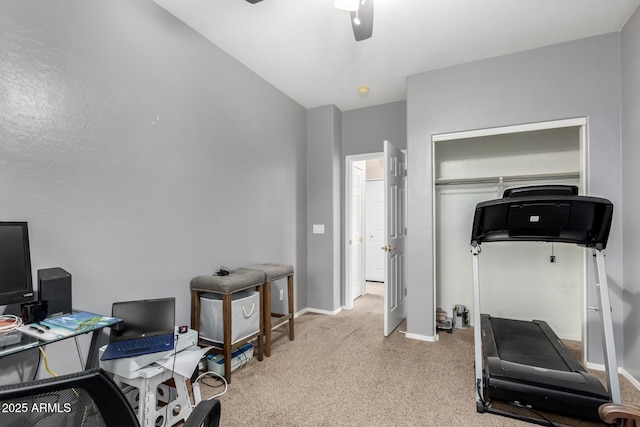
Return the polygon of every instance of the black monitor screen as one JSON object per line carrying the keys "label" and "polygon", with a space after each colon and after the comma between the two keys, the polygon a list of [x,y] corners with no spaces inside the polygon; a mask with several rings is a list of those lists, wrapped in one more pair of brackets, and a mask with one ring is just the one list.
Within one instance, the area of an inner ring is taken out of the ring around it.
{"label": "black monitor screen", "polygon": [[114,341],[149,336],[165,335],[173,333],[175,326],[175,298],[163,298],[159,299],[119,302],[113,303],[112,310],[112,316],[123,320],[123,328],[120,330],[111,329],[110,341]]}
{"label": "black monitor screen", "polygon": [[27,222],[0,222],[0,305],[5,305],[33,300],[33,291]]}

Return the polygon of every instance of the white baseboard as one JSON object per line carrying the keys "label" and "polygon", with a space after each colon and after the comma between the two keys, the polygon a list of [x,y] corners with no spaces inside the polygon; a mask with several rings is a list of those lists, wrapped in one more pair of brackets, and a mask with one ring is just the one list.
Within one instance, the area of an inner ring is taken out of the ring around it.
{"label": "white baseboard", "polygon": [[[604,372],[606,370],[604,364],[598,364],[585,361],[584,364],[586,368]],[[619,374],[621,369],[622,368],[618,368]]]}
{"label": "white baseboard", "polygon": [[640,390],[640,381],[632,376],[629,372],[624,369],[621,369],[621,374],[638,390]]}
{"label": "white baseboard", "polygon": [[335,315],[342,311],[342,307],[340,307],[332,311],[307,307],[307,308],[304,309],[296,313],[295,317],[297,317],[308,312],[320,314],[331,315]]}
{"label": "white baseboard", "polygon": [[412,339],[429,342],[434,342],[438,341],[438,340],[437,336],[428,336],[424,335],[405,332],[405,337],[411,339]]}
{"label": "white baseboard", "polygon": [[[640,381],[632,376],[628,371],[621,367],[619,367],[617,372],[628,380],[636,389],[640,391]],[[584,363],[586,368],[604,372],[606,370],[604,364],[598,364],[588,362]]]}

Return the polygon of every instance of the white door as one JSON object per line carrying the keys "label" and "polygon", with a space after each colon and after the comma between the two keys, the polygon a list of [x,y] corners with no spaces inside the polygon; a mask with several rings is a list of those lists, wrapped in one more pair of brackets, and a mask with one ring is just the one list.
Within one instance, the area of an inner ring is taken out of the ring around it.
{"label": "white door", "polygon": [[383,247],[387,257],[385,268],[384,321],[384,335],[388,337],[406,316],[406,258],[405,253],[406,231],[406,155],[387,141],[384,141],[385,196],[385,235],[386,243]]}
{"label": "white door", "polygon": [[363,218],[364,212],[364,183],[365,179],[364,172],[366,166],[364,161],[357,161],[352,163],[351,214],[351,235],[350,239],[351,249],[351,299],[353,300],[364,294],[364,253],[363,249],[364,233],[364,222]]}
{"label": "white door", "polygon": [[366,182],[366,195],[365,200],[366,211],[365,213],[366,223],[365,227],[366,231],[365,257],[366,261],[366,281],[371,281],[384,282],[384,268],[386,260],[386,253],[380,249],[384,244],[384,217],[385,213],[384,198],[384,180],[371,180]]}

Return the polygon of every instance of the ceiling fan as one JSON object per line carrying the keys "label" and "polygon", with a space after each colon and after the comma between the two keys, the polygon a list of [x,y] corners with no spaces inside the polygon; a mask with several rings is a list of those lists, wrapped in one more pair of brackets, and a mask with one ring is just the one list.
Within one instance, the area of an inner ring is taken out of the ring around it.
{"label": "ceiling fan", "polygon": [[334,0],[334,7],[351,12],[349,13],[355,39],[357,41],[365,40],[372,36],[374,11],[374,0]]}
{"label": "ceiling fan", "polygon": [[[350,12],[350,19],[355,39],[357,42],[372,37],[374,9],[374,0],[334,0],[334,7]],[[253,5],[260,2],[263,0],[245,0]]]}

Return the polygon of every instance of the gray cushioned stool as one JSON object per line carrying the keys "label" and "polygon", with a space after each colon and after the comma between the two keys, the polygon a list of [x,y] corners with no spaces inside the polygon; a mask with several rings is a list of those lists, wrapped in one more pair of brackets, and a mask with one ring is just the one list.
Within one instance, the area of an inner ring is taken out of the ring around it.
{"label": "gray cushioned stool", "polygon": [[[263,263],[241,268],[241,270],[245,270],[258,271],[264,274],[263,308],[265,344],[265,356],[270,357],[271,353],[271,331],[288,321],[289,340],[294,340],[294,301],[293,280],[294,270],[292,265],[271,263]],[[287,295],[288,309],[288,313],[284,314],[271,312],[271,283],[276,280],[287,277],[287,286],[288,290]],[[272,317],[276,318],[275,321]]]}
{"label": "gray cushioned stool", "polygon": [[[262,338],[264,333],[263,298],[263,292],[264,274],[256,271],[246,270],[231,270],[229,275],[224,276],[212,275],[204,275],[193,278],[190,283],[191,295],[191,329],[200,330],[200,313],[201,305],[200,298],[202,293],[214,293],[222,295],[223,343],[223,349],[214,349],[215,352],[223,355],[224,359],[225,378],[229,383],[231,379],[231,352],[253,339],[257,339],[257,360],[263,360]],[[259,293],[260,307],[260,322],[259,331],[235,343],[231,343],[231,302],[233,293],[256,288]],[[208,341],[202,340],[199,344],[204,346],[211,345]]]}

